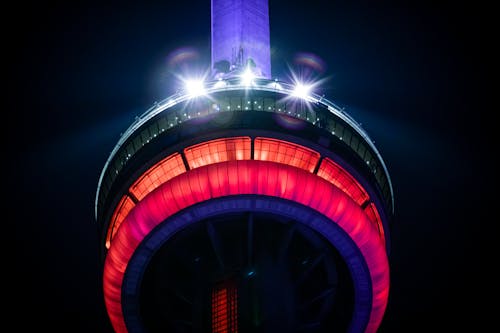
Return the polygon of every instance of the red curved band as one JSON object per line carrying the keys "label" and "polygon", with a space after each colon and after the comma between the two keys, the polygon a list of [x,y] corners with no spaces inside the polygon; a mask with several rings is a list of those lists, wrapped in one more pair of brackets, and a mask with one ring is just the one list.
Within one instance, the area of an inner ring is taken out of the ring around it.
{"label": "red curved band", "polygon": [[295,167],[268,161],[244,160],[240,161],[230,161],[208,165],[191,170],[168,181],[149,194],[134,207],[122,224],[111,244],[104,266],[104,294],[107,310],[114,328],[119,333],[127,333],[121,305],[122,284],[127,265],[134,252],[141,242],[156,226],[175,213],[194,204],[207,200],[230,195],[253,194],[271,196],[291,200],[309,207],[328,217],[333,223],[337,223],[351,238],[359,248],[369,268],[372,284],[372,308],[366,332],[371,333],[375,332],[380,324],[387,304],[389,287],[389,269],[385,246],[376,228],[370,221],[365,212],[350,198],[342,191],[327,181],[316,175]]}

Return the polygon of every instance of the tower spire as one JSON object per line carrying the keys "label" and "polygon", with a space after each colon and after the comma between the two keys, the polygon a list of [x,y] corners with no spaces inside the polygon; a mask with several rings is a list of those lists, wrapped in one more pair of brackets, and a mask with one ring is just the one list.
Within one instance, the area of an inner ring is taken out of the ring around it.
{"label": "tower spire", "polygon": [[249,68],[256,77],[271,78],[270,40],[268,0],[211,0],[211,70],[213,78],[229,77]]}

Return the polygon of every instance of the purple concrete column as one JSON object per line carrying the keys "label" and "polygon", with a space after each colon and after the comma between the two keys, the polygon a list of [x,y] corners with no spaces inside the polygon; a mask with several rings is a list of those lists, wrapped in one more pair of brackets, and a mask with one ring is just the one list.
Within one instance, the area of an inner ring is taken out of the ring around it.
{"label": "purple concrete column", "polygon": [[247,68],[251,68],[254,74],[258,77],[271,78],[270,38],[269,27],[269,21],[268,0],[211,0],[211,56],[212,74],[213,78],[230,77]]}

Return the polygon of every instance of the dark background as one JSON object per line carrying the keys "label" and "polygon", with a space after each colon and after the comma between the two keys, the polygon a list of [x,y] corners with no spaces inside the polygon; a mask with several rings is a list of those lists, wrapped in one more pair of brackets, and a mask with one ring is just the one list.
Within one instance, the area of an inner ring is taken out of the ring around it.
{"label": "dark background", "polygon": [[[492,35],[493,21],[486,15],[493,10],[475,4],[409,2],[405,4],[384,2],[270,1],[273,76],[286,80],[289,66],[303,72],[308,70],[295,61],[298,52],[310,52],[324,61],[323,71],[311,73],[324,81],[316,91],[348,110],[372,136],[388,167],[394,185],[396,214],[392,232],[391,275],[392,283],[387,311],[379,332],[483,331],[491,315],[490,299],[498,279],[486,267],[495,265],[491,257],[496,219],[488,217],[495,209],[495,187],[493,135],[494,127],[491,112],[498,112],[485,101],[492,94],[488,77],[492,55],[486,48],[496,43]],[[100,171],[119,136],[139,114],[174,92],[178,83],[171,70],[204,69],[210,64],[210,0],[142,3],[129,1],[25,5],[3,10],[4,77],[3,150],[5,211],[4,236],[6,247],[2,272],[13,281],[4,284],[5,302],[16,332],[23,332],[33,325],[46,332],[112,332],[103,303],[101,283],[101,264],[98,251],[99,233],[94,217],[94,199]],[[169,67],[172,52],[189,46],[198,56]]]}

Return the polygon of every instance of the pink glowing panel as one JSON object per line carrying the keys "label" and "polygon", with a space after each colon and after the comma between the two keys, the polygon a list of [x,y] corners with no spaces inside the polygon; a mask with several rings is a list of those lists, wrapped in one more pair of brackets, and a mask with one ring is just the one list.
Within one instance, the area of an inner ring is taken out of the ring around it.
{"label": "pink glowing panel", "polygon": [[257,160],[271,161],[294,166],[308,171],[313,172],[320,158],[320,154],[317,152],[302,146],[292,143],[270,138],[264,138],[256,137],[254,143],[254,159]]}
{"label": "pink glowing panel", "polygon": [[[361,208],[341,190],[329,182],[309,172],[292,166],[267,161],[245,160],[223,162],[196,168],[180,175],[161,185],[157,190],[152,192],[136,205],[122,224],[109,250],[105,261],[103,286],[105,302],[110,319],[116,332],[121,333],[127,332],[121,305],[122,285],[128,262],[143,239],[159,224],[177,212],[197,203],[219,197],[243,194],[271,196],[293,201],[311,208],[324,215],[344,230],[358,247],[366,263],[370,273],[372,290],[372,307],[366,333],[374,333],[380,324],[387,304],[389,288],[389,266],[384,244],[376,227]],[[227,175],[239,175],[231,178]]]}
{"label": "pink glowing panel", "polygon": [[376,225],[383,240],[385,243],[385,236],[382,222],[379,214],[375,204],[372,201],[370,204],[366,206],[364,210],[366,215],[367,215],[374,225]]}
{"label": "pink glowing panel", "polygon": [[115,235],[120,226],[128,214],[135,205],[131,198],[125,194],[121,199],[116,208],[112,216],[109,226],[106,238],[106,248],[109,249],[111,241]]}
{"label": "pink glowing panel", "polygon": [[129,189],[129,192],[135,196],[140,201],[149,193],[162,184],[172,178],[186,171],[186,169],[183,163],[181,155],[178,153],[174,153],[159,162],[149,169],[138,179],[134,183]]}
{"label": "pink glowing panel", "polygon": [[250,137],[234,137],[232,138],[226,138],[214,140],[185,148],[184,153],[189,166],[191,169],[210,164],[232,160],[247,160],[251,158],[251,141]]}
{"label": "pink glowing panel", "polygon": [[352,176],[345,170],[337,164],[328,158],[324,158],[318,170],[317,175],[332,183],[334,185],[340,189],[355,201],[358,205],[362,205],[369,197],[367,193],[364,189],[356,180],[356,179]]}

